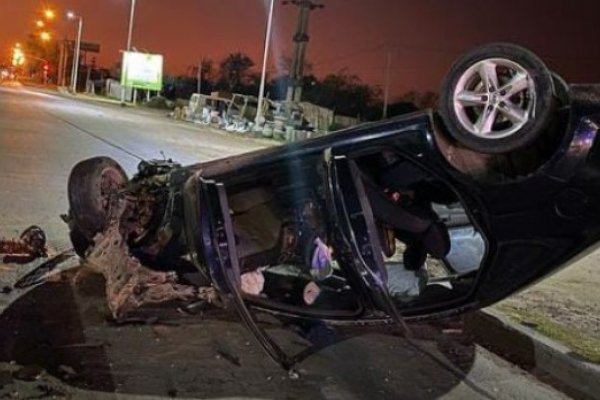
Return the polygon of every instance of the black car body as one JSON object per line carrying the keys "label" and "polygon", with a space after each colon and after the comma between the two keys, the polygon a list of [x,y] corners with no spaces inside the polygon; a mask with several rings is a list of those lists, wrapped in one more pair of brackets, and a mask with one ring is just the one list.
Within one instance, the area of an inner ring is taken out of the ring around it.
{"label": "black car body", "polygon": [[[485,239],[486,249],[473,290],[451,302],[407,309],[403,314],[416,316],[446,314],[450,311],[484,307],[502,299],[553,272],[596,244],[600,237],[598,197],[600,193],[598,145],[595,141],[600,121],[600,104],[592,101],[599,88],[579,86],[572,88],[570,108],[562,111],[568,118],[565,133],[553,156],[533,173],[500,182],[485,182],[457,169],[448,162],[439,143],[439,129],[431,112],[416,113],[381,123],[367,125],[301,143],[252,153],[189,167],[191,175],[186,183],[184,198],[187,204],[185,219],[189,236],[193,236],[190,250],[194,253],[203,254],[211,276],[223,291],[229,291],[230,284],[240,280],[235,265],[235,243],[227,240],[231,223],[227,215],[229,188],[244,185],[245,180],[254,182],[278,169],[292,183],[303,170],[321,168],[325,173],[310,184],[324,186],[327,192],[324,197],[332,229],[336,230],[334,248],[341,248],[337,253],[352,255],[347,261],[346,270],[359,285],[367,303],[383,309],[378,294],[384,274],[380,259],[373,254],[379,245],[375,233],[371,231],[373,219],[360,184],[354,179],[350,165],[356,157],[391,149],[448,186],[458,197],[473,224]],[[351,211],[363,214],[363,221],[351,222],[348,215]],[[370,241],[363,243],[356,238],[367,235]],[[202,262],[198,268],[207,268]]]}
{"label": "black car body", "polygon": [[[518,143],[502,139],[503,152],[486,151],[491,145],[479,137],[465,147],[437,112],[429,110],[360,126],[318,138],[186,167],[170,162],[142,162],[138,174],[129,182],[117,163],[103,158],[88,160],[75,167],[69,185],[71,239],[79,255],[97,265],[107,264],[107,254],[118,250],[124,259],[128,254],[151,269],[170,270],[185,278],[185,286],[211,287],[224,304],[232,304],[272,357],[288,368],[293,363],[263,331],[252,315],[256,310],[292,319],[320,320],[329,323],[358,324],[442,317],[488,306],[554,272],[595,247],[600,239],[600,151],[597,137],[600,120],[600,86],[582,85],[559,88],[557,79],[548,94],[556,93],[560,104],[543,114],[552,118],[541,125],[532,107],[540,105],[529,98],[521,102],[535,124],[535,137],[517,137]],[[315,243],[325,244],[333,261],[323,276],[317,269]],[[145,293],[129,281],[119,287],[135,287],[130,291],[115,291],[122,299]],[[244,290],[244,278],[250,274],[261,281],[257,291]],[[128,300],[111,302],[115,315]],[[177,297],[182,293],[179,280],[173,283]],[[510,119],[495,121],[504,128]],[[164,275],[153,280],[169,281]]]}

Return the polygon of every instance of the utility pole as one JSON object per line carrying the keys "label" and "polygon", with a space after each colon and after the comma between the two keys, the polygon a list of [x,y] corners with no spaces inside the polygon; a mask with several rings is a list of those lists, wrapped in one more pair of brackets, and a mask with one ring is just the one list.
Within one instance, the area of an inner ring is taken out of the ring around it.
{"label": "utility pole", "polygon": [[[136,4],[136,0],[131,0],[130,14],[128,31],[127,48],[127,52],[131,51],[132,43],[132,38],[134,21]],[[121,93],[121,104],[124,105],[125,101],[126,88],[122,84]],[[122,74],[125,73],[125,65],[121,65]]]}
{"label": "utility pole", "polygon": [[81,45],[83,26],[83,18],[80,16],[76,16],[78,19],[78,33],[76,45],[74,53],[74,60],[73,64],[74,66],[72,86],[72,91],[74,95],[77,91],[77,84],[79,71],[80,57]]}
{"label": "utility pole", "polygon": [[383,112],[382,119],[387,119],[388,113],[389,98],[390,90],[391,69],[392,65],[392,52],[390,47],[386,45],[386,65],[385,80],[384,95],[384,99]]}
{"label": "utility pole", "polygon": [[67,40],[63,40],[60,44],[59,49],[59,60],[58,71],[57,82],[58,86],[65,86],[65,72],[66,66],[65,55],[66,51],[65,42]]}
{"label": "utility pole", "polygon": [[197,77],[197,93],[200,94],[201,94],[202,81],[202,74],[203,58],[201,58],[198,66]]}
{"label": "utility pole", "polygon": [[274,10],[274,6],[275,0],[270,0],[270,4],[266,30],[265,39],[263,61],[262,69],[261,74],[261,79],[258,99],[257,112],[255,120],[255,126],[258,127],[262,123],[263,111],[264,94],[266,83],[266,75],[269,51],[272,28]]}
{"label": "utility pole", "polygon": [[70,89],[72,90],[73,83],[75,80],[75,68],[76,58],[75,54],[76,50],[75,49],[75,45],[76,41],[73,41],[72,53],[73,55],[71,65],[71,74],[69,84],[71,88]]}
{"label": "utility pole", "polygon": [[282,4],[292,4],[299,8],[298,20],[296,34],[294,35],[295,49],[293,60],[290,72],[290,81],[287,92],[286,101],[291,102],[300,102],[302,97],[303,82],[305,62],[307,44],[310,38],[308,34],[308,29],[310,13],[316,9],[322,9],[325,5],[319,4],[312,0],[285,0]]}

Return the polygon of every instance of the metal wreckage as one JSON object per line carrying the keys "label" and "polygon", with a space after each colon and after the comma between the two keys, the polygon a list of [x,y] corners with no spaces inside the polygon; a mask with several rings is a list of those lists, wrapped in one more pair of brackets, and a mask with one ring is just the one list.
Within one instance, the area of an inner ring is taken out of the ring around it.
{"label": "metal wreckage", "polygon": [[23,231],[23,232],[18,239],[0,239],[0,255],[2,255],[2,262],[6,264],[11,263],[23,264],[33,261],[38,258],[47,256],[46,240],[46,236],[43,230],[37,226],[32,226]]}
{"label": "metal wreckage", "polygon": [[[600,123],[600,88],[593,85],[567,85],[558,75],[551,73],[539,58],[523,48],[508,44],[493,44],[477,48],[460,58],[452,67],[443,86],[438,111],[429,110],[360,126],[303,142],[185,167],[171,161],[144,161],[130,180],[117,162],[100,156],[77,164],[70,175],[68,221],[72,243],[84,266],[105,276],[108,305],[115,318],[123,318],[143,305],[169,301],[202,302],[221,307],[233,307],[269,355],[287,369],[296,361],[284,353],[255,319],[257,311],[292,320],[322,321],[328,324],[402,323],[414,319],[437,318],[485,307],[543,278],[581,254],[596,247],[600,238],[600,152],[597,136]],[[16,252],[41,255],[41,241],[32,242],[27,235],[13,245]]]}

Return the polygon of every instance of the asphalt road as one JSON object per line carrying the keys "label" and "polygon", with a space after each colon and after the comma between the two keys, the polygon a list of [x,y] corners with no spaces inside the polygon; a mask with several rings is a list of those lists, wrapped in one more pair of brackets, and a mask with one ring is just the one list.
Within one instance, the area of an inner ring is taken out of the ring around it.
{"label": "asphalt road", "polygon": [[[299,366],[301,379],[291,379],[267,358],[233,316],[220,313],[190,316],[170,311],[135,325],[116,326],[108,321],[101,282],[89,275],[47,284],[26,292],[0,293],[0,398],[22,398],[47,394],[75,398],[221,398],[225,397],[301,399],[563,399],[565,395],[542,383],[531,375],[477,346],[462,332],[460,320],[448,322],[449,326],[415,326],[416,341],[410,344],[394,329],[340,331],[328,347],[306,356]],[[218,132],[171,122],[158,113],[80,102],[27,88],[0,86],[0,235],[13,236],[31,224],[41,225],[47,232],[53,249],[68,248],[67,230],[58,216],[67,210],[66,183],[70,169],[77,162],[88,157],[105,155],[115,158],[132,174],[140,158],[158,158],[161,150],[169,157],[187,164],[260,148],[264,142],[228,136]],[[0,288],[9,285],[26,272],[26,268],[0,264]],[[293,351],[301,351],[306,342],[297,335],[274,329],[275,336]]]}

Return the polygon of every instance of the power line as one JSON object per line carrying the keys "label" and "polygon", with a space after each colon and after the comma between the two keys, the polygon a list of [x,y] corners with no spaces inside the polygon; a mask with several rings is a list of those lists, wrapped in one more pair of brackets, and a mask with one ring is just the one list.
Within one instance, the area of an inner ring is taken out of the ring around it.
{"label": "power line", "polygon": [[[396,50],[408,50],[423,53],[444,54],[451,55],[456,54],[462,50],[458,49],[454,49],[450,48],[446,49],[431,47],[427,47],[404,44],[388,45],[384,43],[373,47],[362,48],[362,49],[334,58],[321,62],[313,63],[313,67],[320,67],[332,65],[348,59],[351,59],[361,55],[375,52],[383,49]],[[385,67],[381,67],[380,69],[385,69]]]}
{"label": "power line", "polygon": [[380,50],[385,47],[385,44],[381,44],[377,46],[365,48],[334,58],[322,62],[312,63],[313,67],[327,65],[336,63],[344,60],[353,58],[359,55],[370,53]]}

